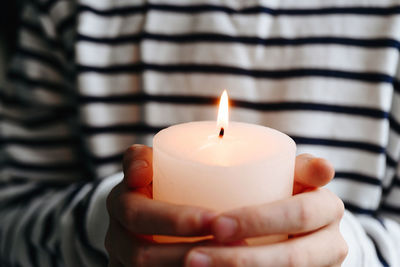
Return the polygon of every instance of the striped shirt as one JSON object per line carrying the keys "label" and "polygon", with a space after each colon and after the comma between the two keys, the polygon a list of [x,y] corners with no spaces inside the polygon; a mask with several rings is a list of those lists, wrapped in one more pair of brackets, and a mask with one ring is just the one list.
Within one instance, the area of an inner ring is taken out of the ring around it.
{"label": "striped shirt", "polygon": [[247,1],[209,0],[74,0],[25,0],[23,4],[16,52],[9,68],[7,83],[1,86],[0,125],[1,146],[0,190],[0,266],[106,266],[107,260],[103,242],[108,222],[104,199],[113,186],[121,180],[120,163],[124,150],[133,143],[151,144],[153,135],[161,129],[173,124],[190,121],[215,119],[216,101],[222,89],[228,89],[232,104],[231,119],[273,127],[288,134],[296,141],[299,153],[307,152],[330,160],[336,168],[335,179],[327,186],[344,201],[347,210],[340,228],[351,250],[343,266],[400,266],[400,75],[399,71],[400,27],[400,2],[393,0],[374,1],[370,0]]}

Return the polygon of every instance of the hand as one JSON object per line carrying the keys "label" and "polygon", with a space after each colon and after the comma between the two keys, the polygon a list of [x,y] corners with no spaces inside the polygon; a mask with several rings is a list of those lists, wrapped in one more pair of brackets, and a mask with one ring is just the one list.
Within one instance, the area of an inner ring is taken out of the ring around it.
{"label": "hand", "polygon": [[212,233],[219,242],[232,242],[247,238],[275,234],[290,234],[291,238],[286,241],[274,244],[262,246],[212,247],[195,247],[188,254],[185,262],[186,266],[290,266],[302,267],[321,266],[339,266],[347,254],[347,246],[339,230],[339,223],[344,211],[343,202],[329,190],[320,188],[331,180],[334,175],[333,167],[325,160],[313,157],[307,154],[297,156],[295,171],[294,196],[284,200],[257,206],[246,207],[221,214],[212,222]]}
{"label": "hand", "polygon": [[182,266],[187,252],[200,243],[190,244],[158,244],[152,241],[151,235],[192,236],[210,235],[210,222],[216,216],[213,212],[199,208],[174,205],[152,200],[152,149],[145,146],[136,145],[129,148],[125,153],[123,162],[124,170],[124,180],[112,190],[107,199],[107,207],[109,214],[110,222],[105,241],[105,246],[109,254],[109,266],[113,267],[126,266]]}

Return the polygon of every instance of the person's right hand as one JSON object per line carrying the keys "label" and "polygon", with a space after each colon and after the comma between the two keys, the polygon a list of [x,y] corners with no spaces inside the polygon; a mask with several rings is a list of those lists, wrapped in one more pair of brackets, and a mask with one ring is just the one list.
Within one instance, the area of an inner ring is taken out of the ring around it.
{"label": "person's right hand", "polygon": [[112,190],[107,199],[107,207],[109,214],[110,222],[105,241],[105,246],[109,256],[109,267],[126,266],[182,266],[187,252],[199,243],[189,244],[159,244],[152,241],[151,235],[190,236],[204,236],[210,234],[210,222],[216,215],[212,212],[204,209],[186,206],[180,206],[152,200],[152,149],[142,145],[133,145],[125,153],[123,162],[124,180]]}

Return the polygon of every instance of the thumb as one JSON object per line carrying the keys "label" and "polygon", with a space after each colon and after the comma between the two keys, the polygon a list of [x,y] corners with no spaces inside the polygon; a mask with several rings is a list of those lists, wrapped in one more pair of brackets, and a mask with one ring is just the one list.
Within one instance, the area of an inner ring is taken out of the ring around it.
{"label": "thumb", "polygon": [[133,145],[128,148],[124,154],[123,161],[124,182],[129,188],[134,189],[148,186],[152,181],[153,174],[152,165],[152,148],[144,145]]}

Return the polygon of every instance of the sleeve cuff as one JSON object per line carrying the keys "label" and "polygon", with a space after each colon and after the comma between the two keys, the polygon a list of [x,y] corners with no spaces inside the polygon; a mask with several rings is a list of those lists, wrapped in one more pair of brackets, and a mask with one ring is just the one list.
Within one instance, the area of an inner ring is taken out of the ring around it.
{"label": "sleeve cuff", "polygon": [[92,197],[91,202],[88,208],[88,215],[86,223],[87,223],[86,227],[89,241],[93,246],[95,248],[106,253],[104,246],[104,241],[107,230],[108,229],[109,221],[108,213],[106,207],[106,200],[108,195],[114,186],[116,186],[123,178],[122,171],[106,178],[100,183]]}

